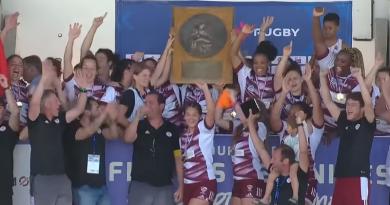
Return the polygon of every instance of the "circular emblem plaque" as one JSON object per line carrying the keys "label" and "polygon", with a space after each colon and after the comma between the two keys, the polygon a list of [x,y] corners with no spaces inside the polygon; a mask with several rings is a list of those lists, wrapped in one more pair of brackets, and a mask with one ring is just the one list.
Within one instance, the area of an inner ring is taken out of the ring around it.
{"label": "circular emblem plaque", "polygon": [[202,58],[212,57],[224,48],[226,42],[228,37],[227,31],[224,24],[221,19],[213,15],[209,14],[197,14],[188,19],[181,27],[179,31],[180,42],[184,49],[191,55],[195,57]]}

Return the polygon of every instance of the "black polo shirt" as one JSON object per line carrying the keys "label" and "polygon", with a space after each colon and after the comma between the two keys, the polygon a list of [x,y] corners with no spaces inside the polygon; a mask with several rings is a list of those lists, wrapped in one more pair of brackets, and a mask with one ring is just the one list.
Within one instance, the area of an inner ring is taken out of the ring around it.
{"label": "black polo shirt", "polygon": [[369,178],[370,174],[370,154],[372,146],[376,124],[375,119],[371,124],[364,116],[362,119],[355,121],[351,121],[347,120],[347,116],[346,111],[342,111],[337,121],[337,133],[340,138],[338,153],[334,177],[361,177],[363,176]]}
{"label": "black polo shirt", "polygon": [[[293,197],[293,191],[291,185],[291,181],[289,176],[280,176],[274,181],[274,185],[272,193],[272,204],[285,205],[289,204],[288,200]],[[307,189],[308,180],[307,173],[305,173],[299,166],[298,170],[297,175],[299,183],[298,200],[298,204],[300,205],[304,205],[305,203],[305,196]]]}
{"label": "black polo shirt", "polygon": [[134,147],[132,163],[132,180],[134,180],[147,183],[154,186],[164,186],[172,184],[171,181],[175,166],[174,150],[180,150],[179,143],[179,135],[178,128],[173,124],[164,120],[163,124],[160,128],[156,129],[151,126],[147,120],[143,120],[139,122],[137,130],[137,138],[134,143]]}
{"label": "black polo shirt", "polygon": [[0,192],[3,192],[12,193],[13,179],[13,154],[15,146],[18,141],[18,133],[14,131],[9,127],[8,122],[7,120],[0,125],[0,161],[2,165],[0,177]]}
{"label": "black polo shirt", "polygon": [[47,119],[45,115],[40,114],[35,121],[28,120],[28,131],[31,147],[31,159],[30,165],[31,169],[30,171],[32,175],[54,175],[65,174],[64,161],[64,156],[63,141],[64,131],[67,125],[65,117],[65,112],[60,112],[58,117],[53,118],[51,121]]}

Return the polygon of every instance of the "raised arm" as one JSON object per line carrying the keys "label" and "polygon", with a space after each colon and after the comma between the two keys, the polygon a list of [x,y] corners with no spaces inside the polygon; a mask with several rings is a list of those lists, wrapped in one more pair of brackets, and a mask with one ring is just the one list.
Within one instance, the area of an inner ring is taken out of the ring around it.
{"label": "raised arm", "polygon": [[88,78],[85,72],[81,70],[79,70],[75,72],[75,78],[76,82],[79,87],[80,91],[80,94],[79,94],[76,106],[66,112],[66,120],[68,123],[72,121],[82,114],[85,108],[87,100],[87,90],[86,88],[93,86],[89,84],[88,83]]}
{"label": "raised arm", "polygon": [[19,13],[17,12],[14,13],[9,15],[8,14],[5,18],[5,23],[4,27],[1,32],[0,37],[2,42],[5,43],[8,32],[16,28],[18,24],[17,20],[18,20]]}
{"label": "raised arm", "polygon": [[280,132],[283,126],[283,123],[281,118],[282,110],[282,109],[284,105],[287,94],[290,92],[290,88],[289,83],[287,78],[284,78],[282,84],[282,91],[281,91],[279,96],[276,101],[271,110],[270,120],[271,130],[275,132]]}
{"label": "raised arm", "polygon": [[124,141],[128,143],[133,143],[137,138],[137,131],[138,125],[140,120],[144,119],[144,117],[147,113],[148,111],[147,107],[143,106],[138,111],[136,116],[126,129],[124,137]]}
{"label": "raised arm", "polygon": [[92,135],[98,131],[103,123],[107,116],[107,112],[105,109],[98,117],[94,119],[90,125],[81,127],[76,131],[75,138],[77,140],[84,140],[91,137]]}
{"label": "raised arm", "polygon": [[259,138],[256,126],[256,122],[259,116],[255,115],[253,115],[251,110],[250,109],[250,114],[247,121],[248,121],[248,127],[250,134],[250,136],[255,147],[256,151],[260,157],[261,160],[263,164],[267,169],[270,167],[271,163],[271,158],[265,147],[264,143]]}
{"label": "raised arm", "polygon": [[205,117],[205,122],[208,128],[213,127],[214,127],[215,119],[215,104],[210,91],[207,84],[205,83],[196,83],[196,84],[203,92],[205,96],[206,103],[207,109],[207,113]]}
{"label": "raised arm", "polygon": [[162,55],[156,67],[156,68],[151,77],[151,85],[156,88],[156,87],[160,87],[163,84],[168,80],[168,75],[164,76],[163,77],[164,71],[165,73],[167,68],[169,73],[170,64],[168,65],[167,66],[167,61],[170,57],[170,55],[172,44],[174,40],[174,38],[173,34],[169,34],[169,36],[166,46]]}
{"label": "raised arm", "polygon": [[376,55],[375,60],[374,66],[373,66],[368,74],[365,78],[365,83],[370,92],[372,86],[375,81],[377,71],[382,67],[384,63],[384,59],[382,54],[379,51]]}
{"label": "raised arm", "polygon": [[324,16],[325,9],[323,8],[314,8],[313,10],[312,29],[312,35],[314,42],[315,53],[317,57],[324,57],[329,52],[322,35],[320,18],[323,14]]}
{"label": "raised arm", "polygon": [[328,74],[328,70],[321,70],[320,73],[320,91],[323,102],[333,118],[336,120],[338,119],[341,111],[339,107],[333,102],[331,97],[330,92],[328,85],[327,78]]}
{"label": "raised arm", "polygon": [[307,172],[309,167],[308,146],[307,139],[303,126],[303,120],[302,120],[304,115],[303,111],[300,111],[295,114],[296,118],[296,122],[298,125],[298,130],[299,150],[299,165],[301,169],[305,172]]}
{"label": "raised arm", "polygon": [[104,19],[107,15],[107,12],[104,12],[106,13],[102,16],[94,18],[93,23],[90,29],[84,39],[81,48],[80,59],[81,59],[85,56],[86,56],[91,47],[93,40],[94,37],[97,30],[102,24],[104,20]]}
{"label": "raised arm", "polygon": [[38,85],[33,93],[29,104],[28,117],[31,121],[35,121],[39,115],[41,111],[40,109],[41,99],[45,88],[49,86],[51,82],[52,79],[56,77],[54,71],[52,71],[46,61],[45,60],[42,64],[42,76],[38,84]]}
{"label": "raised arm", "polygon": [[80,36],[81,30],[82,25],[78,23],[74,23],[72,27],[72,25],[69,25],[68,39],[65,50],[64,55],[64,62],[63,79],[65,80],[69,78],[73,73],[73,67],[72,63],[73,53],[73,47],[75,39],[76,39]]}
{"label": "raised arm", "polygon": [[315,125],[318,126],[322,127],[324,123],[324,116],[323,111],[321,107],[321,104],[320,97],[312,81],[312,69],[310,65],[308,64],[306,64],[305,71],[305,73],[303,77],[307,85],[309,93],[309,96],[311,100],[313,107],[313,112],[312,120]]}
{"label": "raised arm", "polygon": [[283,49],[283,55],[277,67],[273,82],[274,84],[274,89],[277,93],[282,87],[283,77],[283,75],[286,69],[288,60],[292,52],[292,41],[290,41],[289,45],[285,46]]}
{"label": "raised arm", "polygon": [[272,24],[274,20],[274,17],[272,16],[265,16],[267,17],[263,17],[262,22],[262,24],[260,26],[259,36],[258,40],[258,44],[259,44],[264,41],[265,41],[266,36],[265,35],[268,29]]}
{"label": "raised arm", "polygon": [[235,40],[232,45],[231,52],[231,58],[233,69],[237,69],[241,63],[245,63],[241,60],[239,53],[240,53],[240,47],[242,42],[245,38],[248,35],[253,32],[253,30],[254,26],[252,25],[245,24],[242,29],[241,31]]}
{"label": "raised arm", "polygon": [[375,114],[373,105],[371,100],[371,96],[367,88],[364,80],[361,74],[361,69],[359,68],[351,68],[351,70],[352,76],[356,78],[359,83],[360,89],[361,89],[361,93],[364,103],[364,114],[367,121],[371,123],[374,122],[375,118]]}
{"label": "raised arm", "polygon": [[19,120],[20,122],[19,110],[18,106],[17,106],[15,98],[9,85],[8,82],[7,78],[2,74],[0,74],[0,83],[1,87],[5,90],[5,94],[8,107],[10,112],[9,123],[9,127],[14,131],[19,131]]}

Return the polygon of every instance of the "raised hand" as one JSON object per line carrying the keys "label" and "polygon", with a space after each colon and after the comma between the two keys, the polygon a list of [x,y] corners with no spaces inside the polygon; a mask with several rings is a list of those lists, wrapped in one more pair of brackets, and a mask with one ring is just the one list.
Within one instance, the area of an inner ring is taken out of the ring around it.
{"label": "raised hand", "polygon": [[322,7],[317,7],[313,9],[313,16],[315,17],[319,17],[324,15],[325,11],[326,10]]}
{"label": "raised hand", "polygon": [[245,34],[251,34],[252,33],[254,29],[254,25],[244,24],[244,25],[241,30],[241,32],[243,32]]}
{"label": "raised hand", "polygon": [[88,77],[85,71],[79,69],[75,71],[75,80],[77,84],[80,88],[84,88],[85,89],[91,87],[93,83],[89,83]]}
{"label": "raised hand", "polygon": [[72,27],[72,24],[69,25],[69,30],[68,35],[69,39],[73,39],[73,40],[79,37],[81,32],[81,29],[82,25],[78,23],[74,23]]}
{"label": "raised hand", "polygon": [[354,78],[358,79],[362,78],[361,69],[362,68],[351,67],[350,69],[351,73]]}
{"label": "raised hand", "polygon": [[260,26],[260,31],[261,31],[265,32],[272,24],[274,20],[274,17],[272,16],[265,16],[267,17],[263,17],[262,24]]}
{"label": "raised hand", "polygon": [[380,53],[382,52],[377,52],[376,56],[375,57],[375,65],[379,67],[383,65],[385,61],[385,60],[382,54]]}
{"label": "raised hand", "polygon": [[291,56],[292,51],[293,47],[293,43],[291,40],[290,43],[286,46],[283,48],[283,56],[289,57],[290,56]]}
{"label": "raised hand", "polygon": [[290,92],[291,88],[290,83],[290,79],[287,77],[286,76],[283,80],[282,85],[282,91],[283,93],[287,93]]}
{"label": "raised hand", "polygon": [[170,32],[168,40],[166,46],[167,48],[171,48],[175,39],[175,36],[173,32]]}
{"label": "raised hand", "polygon": [[4,29],[6,30],[10,30],[16,28],[19,23],[17,22],[19,14],[19,12],[15,12],[15,13],[8,15],[5,17],[5,24]]}
{"label": "raised hand", "polygon": [[196,85],[196,86],[200,88],[200,89],[204,91],[204,90],[208,90],[208,86],[207,83],[202,82],[198,82],[194,84]]}
{"label": "raised hand", "polygon": [[8,80],[5,75],[1,74],[0,75],[0,86],[5,89],[9,88]]}
{"label": "raised hand", "polygon": [[107,12],[105,12],[105,14],[103,16],[95,17],[93,21],[93,26],[97,27],[101,26],[104,20],[107,15]]}
{"label": "raised hand", "polygon": [[312,66],[311,68],[310,64],[306,64],[305,67],[305,72],[303,76],[303,79],[307,82],[311,81],[312,73]]}
{"label": "raised hand", "polygon": [[136,51],[131,57],[131,59],[137,62],[141,62],[144,57],[144,52]]}

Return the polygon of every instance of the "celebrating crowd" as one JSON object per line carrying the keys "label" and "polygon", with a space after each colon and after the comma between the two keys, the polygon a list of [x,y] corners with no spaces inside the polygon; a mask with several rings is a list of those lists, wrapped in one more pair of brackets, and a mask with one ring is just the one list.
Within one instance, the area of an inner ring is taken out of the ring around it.
{"label": "celebrating crowd", "polygon": [[[81,34],[81,25],[77,23],[70,26],[62,64],[58,59],[50,57],[42,61],[37,55],[23,57],[15,54],[7,57],[0,55],[0,65],[8,66],[9,76],[0,74],[0,86],[5,90],[0,102],[0,158],[3,162],[5,173],[0,175],[0,204],[12,205],[13,165],[13,151],[18,140],[29,140],[31,147],[31,195],[36,205],[105,205],[110,204],[106,182],[105,157],[105,143],[110,140],[120,140],[122,144],[133,143],[132,178],[128,191],[128,205],[172,205],[181,202],[185,205],[211,205],[217,193],[217,183],[213,163],[214,137],[216,133],[232,133],[232,164],[233,172],[232,205],[271,204],[285,205],[294,204],[313,204],[317,193],[318,184],[314,170],[316,150],[321,142],[339,137],[340,141],[334,175],[335,181],[332,205],[367,205],[369,200],[370,166],[370,153],[375,130],[390,128],[390,70],[382,67],[385,61],[379,53],[376,57],[374,67],[365,75],[363,56],[357,48],[350,48],[337,37],[340,21],[336,13],[325,13],[324,8],[314,8],[312,20],[312,40],[314,44],[313,56],[308,64],[303,67],[289,57],[294,51],[292,42],[285,46],[276,69],[272,69],[271,62],[275,60],[278,52],[273,43],[265,39],[265,34],[273,22],[274,17],[264,17],[260,29],[258,44],[250,59],[240,53],[241,43],[253,32],[254,26],[247,24],[232,32],[231,60],[235,83],[209,85],[201,81],[194,84],[179,85],[169,82],[175,33],[170,33],[164,50],[158,60],[151,58],[143,59],[143,52],[136,52],[131,59],[120,59],[109,49],[101,48],[94,53],[90,51],[94,36],[107,15],[95,18],[82,43],[80,61],[77,65],[72,65],[74,43]],[[1,35],[2,43],[8,32],[17,27],[18,12],[7,16]],[[265,140],[272,135],[279,136],[281,144],[272,150],[266,149]],[[257,105],[248,109],[244,104]],[[1,44],[0,54],[5,51]]]}

